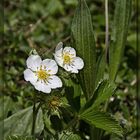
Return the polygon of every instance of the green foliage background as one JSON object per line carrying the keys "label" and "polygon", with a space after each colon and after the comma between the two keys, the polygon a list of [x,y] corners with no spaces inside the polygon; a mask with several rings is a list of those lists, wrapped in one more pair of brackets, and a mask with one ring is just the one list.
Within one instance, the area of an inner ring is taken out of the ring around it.
{"label": "green foliage background", "polygon": [[[70,36],[71,30],[70,30],[77,2],[76,0],[41,0],[37,1],[29,0],[5,0],[4,5],[4,36],[3,43],[1,49],[1,56],[3,63],[3,67],[0,72],[4,79],[4,87],[2,90],[1,95],[4,96],[4,108],[6,111],[3,116],[3,97],[0,97],[0,119],[7,118],[13,114],[19,111],[32,105],[32,103],[30,99],[34,90],[33,86],[28,83],[24,81],[23,72],[26,67],[26,59],[32,49],[36,49],[42,57],[53,57],[52,54],[54,48],[58,42],[62,41],[66,44],[70,44]],[[114,98],[110,102],[108,111],[115,114],[116,119],[122,122],[122,126],[126,127],[127,132],[125,137],[129,140],[136,140],[136,129],[137,125],[136,118],[137,113],[136,106],[136,87],[137,83],[136,74],[137,63],[136,58],[136,20],[137,16],[136,9],[137,4],[133,0],[132,16],[126,45],[125,49],[124,54],[116,81],[117,84],[118,82],[117,93]],[[105,19],[104,4],[104,0],[88,0],[87,3],[90,9],[92,17],[93,22],[93,26],[97,51],[96,53],[97,57],[101,55],[102,52],[105,47]],[[109,22],[110,30],[112,29],[114,9],[114,0],[109,0]],[[112,140],[115,140],[112,134]]]}

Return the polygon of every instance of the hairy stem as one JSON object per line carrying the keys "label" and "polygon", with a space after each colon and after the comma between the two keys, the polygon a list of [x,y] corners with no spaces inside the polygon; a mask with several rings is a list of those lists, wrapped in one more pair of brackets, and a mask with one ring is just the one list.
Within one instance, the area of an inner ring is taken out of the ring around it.
{"label": "hairy stem", "polygon": [[108,59],[109,45],[109,23],[108,10],[108,0],[105,0],[105,19],[106,25],[105,38],[106,52],[106,61],[108,62],[109,59]]}
{"label": "hairy stem", "polygon": [[35,132],[35,126],[37,113],[36,108],[36,94],[34,94],[34,98],[33,111],[33,121],[32,126],[31,135],[34,136]]}
{"label": "hairy stem", "polygon": [[[105,0],[105,13],[106,27],[106,33],[105,38],[106,38],[105,42],[106,46],[106,60],[108,63],[109,58],[108,60],[109,52],[109,24],[108,11],[108,0]],[[106,111],[108,107],[109,100],[108,100],[105,105],[104,110]]]}
{"label": "hairy stem", "polygon": [[32,130],[31,135],[33,135],[34,137],[35,127],[36,116],[35,113],[35,104],[33,107],[33,117]]}

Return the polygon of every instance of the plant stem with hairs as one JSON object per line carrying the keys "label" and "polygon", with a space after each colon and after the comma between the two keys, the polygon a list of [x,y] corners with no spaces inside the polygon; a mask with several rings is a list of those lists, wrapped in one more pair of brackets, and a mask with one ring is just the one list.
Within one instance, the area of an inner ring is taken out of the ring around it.
{"label": "plant stem with hairs", "polygon": [[105,19],[106,25],[105,38],[106,54],[106,60],[108,63],[109,58],[108,60],[109,50],[109,23],[108,10],[108,0],[105,0]]}
{"label": "plant stem with hairs", "polygon": [[34,98],[33,111],[33,119],[32,126],[31,135],[34,136],[35,132],[35,126],[37,114],[36,105],[36,94],[34,94]]}

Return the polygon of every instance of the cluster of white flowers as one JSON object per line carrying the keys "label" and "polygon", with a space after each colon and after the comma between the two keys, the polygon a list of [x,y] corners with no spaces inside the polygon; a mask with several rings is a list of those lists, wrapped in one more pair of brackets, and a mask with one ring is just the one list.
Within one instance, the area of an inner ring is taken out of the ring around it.
{"label": "cluster of white flowers", "polygon": [[54,56],[55,60],[49,59],[42,60],[40,56],[38,55],[30,55],[27,60],[26,62],[27,68],[24,72],[24,76],[25,80],[30,82],[38,91],[41,91],[45,93],[50,93],[52,88],[53,89],[54,89],[62,87],[62,83],[61,79],[57,76],[56,75],[58,71],[58,65],[63,68],[67,71],[73,73],[78,73],[78,70],[82,69],[84,67],[84,63],[82,59],[80,57],[76,57],[76,53],[75,49],[71,47],[67,47],[63,48],[63,44],[61,41],[57,46],[55,50]]}

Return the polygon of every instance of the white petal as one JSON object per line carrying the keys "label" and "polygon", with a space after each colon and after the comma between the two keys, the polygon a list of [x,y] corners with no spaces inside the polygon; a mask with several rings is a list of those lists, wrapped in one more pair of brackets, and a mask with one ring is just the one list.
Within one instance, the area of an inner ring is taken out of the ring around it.
{"label": "white petal", "polygon": [[50,85],[49,87],[45,82],[41,81],[37,81],[39,82],[36,82],[35,86],[34,84],[36,90],[37,89],[39,91],[41,91],[45,93],[50,93],[51,91]]}
{"label": "white petal", "polygon": [[63,57],[62,59],[63,55],[63,43],[62,42],[58,43],[58,45],[56,47],[54,57],[59,66],[61,66],[62,68],[63,62]]}
{"label": "white petal", "polygon": [[63,58],[58,56],[55,54],[54,55],[55,61],[56,61],[58,65],[62,67],[63,65]]}
{"label": "white petal", "polygon": [[53,75],[54,76],[50,76],[50,78],[48,82],[48,85],[53,89],[57,88],[62,87],[62,83],[61,79],[57,76]]}
{"label": "white petal", "polygon": [[63,42],[59,42],[56,47],[55,51],[60,50],[63,46]]}
{"label": "white petal", "polygon": [[73,60],[73,64],[75,68],[80,70],[81,69],[84,67],[84,63],[82,59],[79,57],[75,57]]}
{"label": "white petal", "polygon": [[66,53],[66,52],[70,54],[74,57],[76,56],[76,52],[74,48],[70,47],[65,47],[63,50],[63,54]]}
{"label": "white petal", "polygon": [[40,56],[38,55],[30,55],[27,60],[26,63],[28,68],[32,69],[34,71],[38,70],[37,69],[38,66],[39,68],[42,61]]}
{"label": "white petal", "polygon": [[62,41],[61,43],[60,41],[56,47],[55,51],[55,55],[59,57],[62,57],[63,45]]}
{"label": "white petal", "polygon": [[42,61],[42,65],[47,67],[46,68],[46,69],[49,73],[50,74],[56,74],[58,72],[58,68],[57,64],[54,60],[50,59],[46,59]]}
{"label": "white petal", "polygon": [[36,77],[35,73],[33,73],[30,69],[26,69],[24,72],[24,78],[26,81],[30,81],[33,85],[37,80],[37,75]]}
{"label": "white petal", "polygon": [[76,67],[72,65],[64,65],[64,67],[63,68],[67,71],[73,73],[78,73],[78,71]]}

